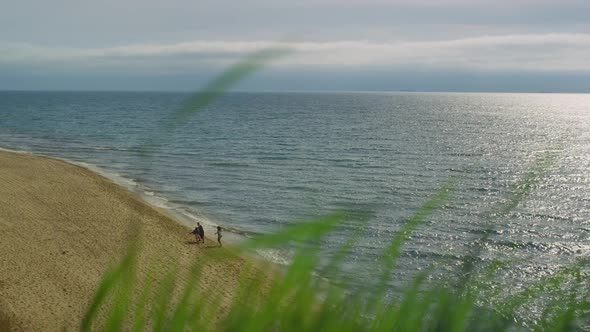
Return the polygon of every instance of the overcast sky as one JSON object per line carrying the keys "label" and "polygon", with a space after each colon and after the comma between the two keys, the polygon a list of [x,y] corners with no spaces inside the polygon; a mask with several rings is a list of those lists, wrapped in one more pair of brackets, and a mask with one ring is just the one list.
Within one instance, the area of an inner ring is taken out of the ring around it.
{"label": "overcast sky", "polygon": [[167,0],[38,1],[20,0],[0,4],[0,89],[162,90],[189,90],[197,88],[224,68],[256,50],[268,47],[289,47],[293,52],[249,78],[239,86],[239,90],[406,90],[467,91],[527,91],[590,92],[590,1],[572,0],[303,0],[296,1],[254,0],[231,1]]}

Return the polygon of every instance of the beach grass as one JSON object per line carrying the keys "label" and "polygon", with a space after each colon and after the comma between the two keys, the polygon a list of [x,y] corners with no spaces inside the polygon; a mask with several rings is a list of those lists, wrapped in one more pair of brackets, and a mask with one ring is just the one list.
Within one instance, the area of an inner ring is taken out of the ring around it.
{"label": "beach grass", "polygon": [[[363,289],[343,287],[343,283],[333,284],[317,277],[316,272],[320,267],[319,241],[336,224],[346,219],[346,213],[339,212],[307,223],[300,223],[280,233],[248,241],[238,247],[246,253],[250,248],[265,248],[297,243],[301,246],[294,255],[292,262],[285,271],[269,274],[260,269],[254,278],[243,279],[230,305],[222,310],[219,299],[215,299],[215,284],[203,290],[196,287],[202,270],[200,261],[195,261],[189,279],[194,281],[179,286],[173,278],[165,278],[142,290],[134,289],[134,259],[138,250],[133,246],[118,265],[104,275],[82,323],[82,330],[122,331],[130,329],[134,331],[402,331],[511,331],[524,330],[547,331],[569,331],[582,330],[587,323],[590,306],[582,275],[585,262],[566,268],[516,294],[502,298],[502,303],[494,303],[490,294],[502,289],[503,285],[494,280],[495,271],[503,265],[497,262],[481,266],[473,266],[461,283],[452,287],[443,281],[428,284],[429,271],[420,273],[406,285],[402,293],[391,301],[387,296],[386,282],[403,243],[400,239],[408,235],[410,224],[395,236],[380,263],[388,265],[379,283]],[[424,209],[409,220],[416,225],[426,212],[433,209],[440,196],[425,204]],[[521,317],[530,305],[543,306],[541,317]],[[335,255],[328,264],[338,268],[341,258]],[[102,307],[103,315],[97,315]],[[204,291],[210,294],[204,298]]]}

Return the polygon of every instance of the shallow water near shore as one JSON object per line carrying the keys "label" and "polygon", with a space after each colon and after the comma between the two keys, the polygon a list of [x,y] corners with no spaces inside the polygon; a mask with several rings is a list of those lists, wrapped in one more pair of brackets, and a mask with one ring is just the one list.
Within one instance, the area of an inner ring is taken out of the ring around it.
{"label": "shallow water near shore", "polygon": [[[453,176],[458,182],[449,199],[410,237],[391,282],[392,288],[433,264],[452,272],[483,233],[488,234],[479,260],[514,259],[511,270],[503,276],[517,289],[527,280],[541,277],[590,254],[590,95],[524,94],[372,93],[231,93],[221,97],[173,132],[161,132],[160,125],[189,95],[180,93],[66,92],[0,92],[0,147],[33,152],[91,165],[116,181],[141,194],[150,203],[170,210],[188,224],[199,220],[211,225],[219,224],[237,237],[276,231],[295,221],[316,217],[339,208],[370,212],[369,221],[342,223],[325,241],[323,254],[328,256],[361,227],[360,237],[344,266],[355,284],[374,279],[380,268],[374,264],[396,230]],[[538,185],[507,214],[495,217],[492,212],[507,201],[518,182],[549,152],[554,156]],[[157,142],[160,147],[147,157],[139,149],[146,142]],[[267,257],[282,264],[289,260],[284,252],[266,252]]]}

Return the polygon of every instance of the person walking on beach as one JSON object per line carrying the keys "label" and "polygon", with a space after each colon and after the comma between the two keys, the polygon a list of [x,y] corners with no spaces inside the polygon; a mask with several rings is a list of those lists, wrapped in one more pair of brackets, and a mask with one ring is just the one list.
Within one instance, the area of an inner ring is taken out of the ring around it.
{"label": "person walking on beach", "polygon": [[205,239],[204,230],[201,224],[199,223],[197,223],[198,232],[202,242],[205,243]]}
{"label": "person walking on beach", "polygon": [[217,238],[219,245],[219,247],[222,247],[221,239],[222,237],[222,230],[221,226],[217,226],[217,230],[215,234],[217,234]]}
{"label": "person walking on beach", "polygon": [[202,240],[199,230],[199,228],[198,226],[191,232],[190,233],[195,235],[195,240],[196,244],[199,244]]}

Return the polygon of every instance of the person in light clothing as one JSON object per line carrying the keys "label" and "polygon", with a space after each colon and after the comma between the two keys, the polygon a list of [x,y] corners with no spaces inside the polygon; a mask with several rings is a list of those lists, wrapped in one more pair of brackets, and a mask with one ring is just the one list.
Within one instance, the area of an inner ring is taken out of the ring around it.
{"label": "person in light clothing", "polygon": [[222,237],[222,230],[221,226],[217,226],[217,229],[215,234],[217,234],[217,240],[219,244],[220,247],[222,247],[221,239]]}

